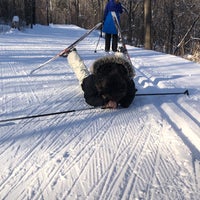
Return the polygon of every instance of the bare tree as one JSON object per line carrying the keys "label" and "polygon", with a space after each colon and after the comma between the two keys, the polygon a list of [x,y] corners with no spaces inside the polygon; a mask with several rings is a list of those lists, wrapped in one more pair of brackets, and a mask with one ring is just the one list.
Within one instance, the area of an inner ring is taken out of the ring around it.
{"label": "bare tree", "polygon": [[[125,38],[128,43],[135,46],[144,46],[148,49],[153,49],[157,51],[161,51],[167,53],[174,53],[176,48],[184,37],[184,41],[181,45],[182,53],[193,53],[198,41],[190,38],[200,38],[200,20],[197,20],[190,31],[186,34],[188,29],[199,15],[200,5],[200,0],[192,0],[188,1],[184,0],[153,0],[155,1],[147,0],[120,0],[122,4],[126,7],[128,13],[124,12],[121,16],[121,27]],[[0,21],[10,24],[12,19],[13,15],[18,15],[20,19],[26,21],[27,25],[36,23],[48,25],[49,23],[74,24],[85,28],[89,28],[103,19],[103,11],[108,0],[0,0]]]}
{"label": "bare tree", "polygon": [[145,36],[145,44],[144,44],[146,49],[152,49],[151,36],[151,19],[152,19],[151,15],[152,17],[151,12],[151,0],[144,0],[144,26],[145,34],[144,32]]}
{"label": "bare tree", "polygon": [[[195,25],[198,20],[200,19],[200,14],[194,21],[190,27],[187,31],[183,38],[182,38],[180,42],[177,46],[175,50],[174,54],[176,54],[178,49],[182,47],[183,47],[185,40],[185,39],[191,31]],[[181,53],[184,54],[184,53],[185,52]]]}

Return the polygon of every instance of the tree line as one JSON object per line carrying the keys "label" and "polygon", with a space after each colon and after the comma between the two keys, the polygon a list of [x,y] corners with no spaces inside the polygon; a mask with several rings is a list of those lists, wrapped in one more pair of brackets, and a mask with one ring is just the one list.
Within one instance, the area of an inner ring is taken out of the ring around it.
{"label": "tree line", "polygon": [[[200,48],[200,0],[189,0],[191,1],[183,0],[121,0],[121,2],[127,10],[121,15],[121,24],[124,36],[128,44],[140,47],[148,47],[146,48],[166,53],[181,55],[198,53]],[[11,23],[12,17],[17,14],[21,20],[21,24],[31,26],[36,23],[48,25],[49,23],[60,24],[75,24],[84,28],[90,28],[98,22],[103,20],[103,14],[105,6],[108,0],[0,0],[0,22]],[[151,12],[147,12],[149,8]]]}

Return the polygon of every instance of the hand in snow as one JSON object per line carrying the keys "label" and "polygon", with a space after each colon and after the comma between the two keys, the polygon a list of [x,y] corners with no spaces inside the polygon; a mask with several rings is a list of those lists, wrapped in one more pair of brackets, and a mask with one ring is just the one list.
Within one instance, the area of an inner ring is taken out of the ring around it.
{"label": "hand in snow", "polygon": [[111,101],[111,99],[107,104],[102,107],[105,108],[116,109],[117,107],[117,103],[115,101]]}

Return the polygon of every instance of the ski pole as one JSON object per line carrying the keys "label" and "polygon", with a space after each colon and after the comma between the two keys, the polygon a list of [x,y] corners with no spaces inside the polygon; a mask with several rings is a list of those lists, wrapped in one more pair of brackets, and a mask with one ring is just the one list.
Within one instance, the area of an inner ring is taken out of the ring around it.
{"label": "ski pole", "polygon": [[99,44],[101,35],[100,34],[95,48],[94,53],[98,52],[97,51],[97,48]]}
{"label": "ski pole", "polygon": [[[84,111],[96,109],[100,108],[103,109],[105,108],[98,106],[100,107],[93,107],[78,109],[75,110],[75,109],[64,111],[48,113],[35,115],[26,116],[22,117],[10,118],[8,119],[0,120],[0,123],[12,121],[14,121],[28,119],[43,117],[57,115],[65,114],[70,113],[81,111]],[[152,96],[153,94],[153,96],[157,95],[155,96],[162,95],[172,95],[187,94],[185,95],[189,96],[189,92],[190,91],[186,90],[183,92],[176,92],[160,93],[150,93],[136,94],[136,96]]]}
{"label": "ski pole", "polygon": [[27,116],[21,117],[12,118],[1,120],[0,119],[0,123],[12,121],[22,120],[27,119],[31,119],[35,118],[44,117],[56,115],[58,115],[70,113],[81,111],[85,111],[99,108],[101,107],[90,107],[88,108],[84,108],[75,110],[75,109],[65,111],[55,112],[42,114],[34,115]]}
{"label": "ski pole", "polygon": [[140,94],[136,94],[136,96],[159,96],[164,95],[162,96],[171,95],[175,95],[184,94],[188,96],[189,96],[189,92],[190,91],[186,90],[182,92],[167,92],[161,93],[163,92],[159,93],[148,93]]}

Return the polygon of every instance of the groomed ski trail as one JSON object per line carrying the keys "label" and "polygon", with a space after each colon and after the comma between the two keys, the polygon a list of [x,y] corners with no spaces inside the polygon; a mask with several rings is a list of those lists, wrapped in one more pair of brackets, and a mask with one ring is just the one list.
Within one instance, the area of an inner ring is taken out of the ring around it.
{"label": "groomed ski trail", "polygon": [[[192,88],[200,87],[196,81],[192,82],[190,78],[198,75],[192,74],[196,69],[195,64],[186,70],[181,71],[181,67],[177,69],[181,63],[189,66],[191,62],[172,56],[144,50],[131,47],[127,47],[132,61],[136,68],[136,83],[139,90],[152,92],[161,89],[170,89],[179,90],[183,84],[187,83],[191,93],[190,99],[185,96],[156,97],[137,97],[129,109],[105,110],[98,109],[48,117],[44,119],[30,119],[17,122],[0,124],[0,199],[10,200],[21,199],[64,199],[68,200],[83,199],[101,199],[105,200],[112,199],[170,199],[192,199],[196,200],[200,199],[200,163],[199,146],[196,142],[200,138],[199,134],[200,112],[198,105],[200,97],[200,91]],[[73,72],[68,65],[65,58],[60,58],[40,70],[35,74],[29,77],[29,72],[38,66],[44,60],[53,55],[77,37],[81,35],[84,30],[72,25],[47,27],[37,26],[33,29],[23,33],[19,32],[2,35],[0,50],[1,118],[5,118],[82,108],[88,107],[84,100],[82,91]],[[95,32],[77,46],[78,51],[88,67],[93,61],[106,53],[98,49],[94,54],[95,45],[98,39],[98,32]],[[99,48],[105,45],[101,38]],[[170,63],[166,62],[170,57]]]}

